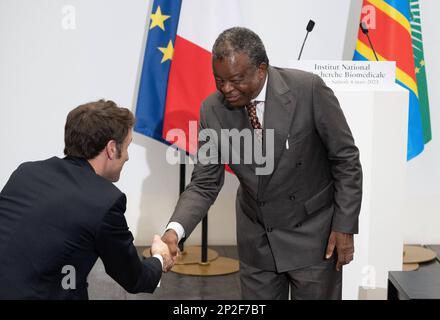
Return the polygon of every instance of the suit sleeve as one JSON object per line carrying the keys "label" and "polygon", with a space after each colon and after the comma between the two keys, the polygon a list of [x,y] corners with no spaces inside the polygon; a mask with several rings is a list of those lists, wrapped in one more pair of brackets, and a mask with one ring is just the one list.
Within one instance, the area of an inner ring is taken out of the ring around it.
{"label": "suit sleeve", "polygon": [[335,208],[332,225],[332,230],[347,233],[358,233],[358,218],[360,211],[362,196],[362,171],[359,159],[359,150],[355,145],[353,137],[338,101],[332,90],[326,86],[323,80],[318,76],[314,76],[313,85],[313,103],[315,124],[318,132],[327,150],[328,159],[330,163],[332,176],[334,183],[334,206]]}
{"label": "suit sleeve", "polygon": [[[197,225],[207,213],[210,207],[216,199],[223,185],[224,181],[225,169],[220,160],[218,141],[209,138],[209,127],[206,120],[206,106],[202,105],[200,113],[198,154],[198,158],[193,171],[190,183],[180,197],[170,221],[174,221],[180,223],[183,227],[185,231],[185,237],[188,237]],[[205,153],[209,148],[210,152]]]}
{"label": "suit sleeve", "polygon": [[151,257],[141,261],[133,243],[134,238],[129,230],[124,214],[126,207],[126,198],[123,194],[116,202],[105,216],[97,233],[96,246],[98,253],[104,264],[107,275],[108,274],[129,293],[147,292],[152,293],[155,289],[160,280],[162,272],[161,262],[157,258]]}

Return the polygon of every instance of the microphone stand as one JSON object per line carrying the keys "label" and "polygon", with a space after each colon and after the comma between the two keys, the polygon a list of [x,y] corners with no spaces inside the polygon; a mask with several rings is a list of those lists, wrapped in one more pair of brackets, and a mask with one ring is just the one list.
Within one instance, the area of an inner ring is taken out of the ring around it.
{"label": "microphone stand", "polygon": [[377,56],[376,52],[374,48],[369,35],[369,31],[368,27],[363,23],[365,22],[361,22],[360,25],[361,30],[366,36],[369,42],[371,48],[375,57],[376,61],[380,61],[379,60]]}
{"label": "microphone stand", "polygon": [[301,48],[298,58],[298,60],[300,60],[303,50],[305,43],[307,39],[308,35],[308,34],[311,32],[307,31],[306,35]]}

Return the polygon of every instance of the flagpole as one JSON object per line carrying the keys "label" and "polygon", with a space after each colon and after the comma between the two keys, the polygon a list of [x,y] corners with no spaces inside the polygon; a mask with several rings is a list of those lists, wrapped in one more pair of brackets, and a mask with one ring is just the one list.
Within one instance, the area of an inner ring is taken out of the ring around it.
{"label": "flagpole", "polygon": [[[208,239],[208,218],[206,214],[202,221],[202,234],[201,257],[201,263],[207,263],[208,261],[208,247],[207,243]],[[186,183],[186,165],[184,161],[180,164],[179,185],[179,196],[185,191]],[[179,244],[179,249],[183,254],[185,251],[184,247],[184,243],[182,240]]]}
{"label": "flagpole", "polygon": [[[179,196],[184,192],[186,185],[186,166],[184,162],[184,160],[180,165],[180,169],[179,188]],[[182,252],[184,252],[184,245],[183,241],[179,243],[179,250]]]}
{"label": "flagpole", "polygon": [[208,248],[207,244],[208,230],[208,219],[206,214],[202,221],[202,238],[201,257],[201,263],[207,263],[208,261]]}

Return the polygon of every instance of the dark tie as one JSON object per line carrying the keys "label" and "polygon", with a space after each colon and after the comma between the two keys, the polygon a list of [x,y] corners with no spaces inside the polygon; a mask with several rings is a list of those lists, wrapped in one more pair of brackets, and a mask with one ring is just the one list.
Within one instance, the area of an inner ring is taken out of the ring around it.
{"label": "dark tie", "polygon": [[262,129],[262,127],[258,119],[256,111],[256,101],[251,101],[246,107],[251,124],[254,129]]}

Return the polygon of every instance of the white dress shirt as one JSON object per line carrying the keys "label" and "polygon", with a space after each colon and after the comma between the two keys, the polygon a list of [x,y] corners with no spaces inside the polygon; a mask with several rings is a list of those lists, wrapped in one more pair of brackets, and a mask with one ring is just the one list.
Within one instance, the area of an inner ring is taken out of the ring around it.
{"label": "white dress shirt", "polygon": [[255,101],[256,105],[256,111],[258,119],[262,127],[264,127],[264,118],[265,102],[266,98],[267,82],[267,74],[266,77],[264,85],[262,89],[256,98],[253,100],[251,101]]}
{"label": "white dress shirt", "polygon": [[161,263],[162,269],[163,267],[163,257],[159,254],[154,254],[153,257],[156,257]]}

